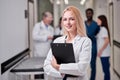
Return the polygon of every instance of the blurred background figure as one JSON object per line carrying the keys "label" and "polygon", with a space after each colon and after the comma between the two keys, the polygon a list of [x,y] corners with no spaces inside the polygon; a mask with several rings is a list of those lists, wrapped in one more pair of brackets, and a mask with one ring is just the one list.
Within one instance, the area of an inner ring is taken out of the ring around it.
{"label": "blurred background figure", "polygon": [[[33,29],[33,46],[34,44],[33,55],[35,57],[46,57],[48,52],[50,48],[50,43],[52,42],[54,33],[54,29],[53,28],[50,24],[52,23],[53,19],[53,17],[51,13],[47,11],[42,14],[42,18],[41,22],[36,23]],[[36,76],[34,77],[39,79],[40,78],[44,78],[44,75],[42,74],[40,75],[34,75]]]}
{"label": "blurred background figure", "polygon": [[46,57],[49,49],[50,49],[50,44],[53,38],[54,30],[52,26],[50,24],[52,23],[53,17],[51,13],[49,12],[44,12],[42,15],[42,21],[36,24],[35,25],[34,29],[33,30],[33,38],[34,44],[33,42],[34,46],[34,50],[33,53],[34,51],[34,56],[37,57]]}
{"label": "blurred background figure", "polygon": [[62,21],[62,17],[60,17],[58,26],[56,28],[55,26],[54,32],[54,36],[53,40],[57,38],[58,37],[62,36],[63,34]]}
{"label": "blurred background figure", "polygon": [[58,26],[56,27],[55,28],[55,35],[63,35],[62,22],[62,17],[60,17]]}
{"label": "blurred background figure", "polygon": [[89,38],[91,39],[92,43],[92,51],[91,55],[92,53],[91,61],[91,65],[90,63],[91,69],[91,75],[90,80],[95,80],[96,74],[96,63],[97,51],[97,47],[96,36],[100,29],[97,24],[93,19],[93,13],[94,15],[93,9],[89,8],[87,9],[86,10],[86,14],[87,20],[85,21],[86,31]]}
{"label": "blurred background figure", "polygon": [[102,68],[104,73],[104,80],[110,80],[110,64],[109,60],[110,56],[110,35],[108,25],[107,19],[105,15],[100,15],[99,17],[98,15],[98,19],[97,22],[100,27],[100,31],[97,36],[97,44],[99,44],[98,47],[98,58],[99,56],[102,64]]}

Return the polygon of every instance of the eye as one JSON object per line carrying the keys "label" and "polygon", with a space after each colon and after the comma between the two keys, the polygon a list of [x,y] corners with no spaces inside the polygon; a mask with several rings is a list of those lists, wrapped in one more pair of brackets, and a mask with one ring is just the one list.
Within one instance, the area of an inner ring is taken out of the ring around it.
{"label": "eye", "polygon": [[68,19],[64,18],[63,21],[66,21]]}
{"label": "eye", "polygon": [[75,19],[71,17],[70,20],[75,20]]}

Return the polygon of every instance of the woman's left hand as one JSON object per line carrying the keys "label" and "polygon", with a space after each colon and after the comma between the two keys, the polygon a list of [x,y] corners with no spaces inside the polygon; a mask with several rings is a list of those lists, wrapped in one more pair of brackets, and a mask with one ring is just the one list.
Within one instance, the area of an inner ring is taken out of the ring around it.
{"label": "woman's left hand", "polygon": [[58,64],[57,63],[57,62],[54,56],[53,57],[51,63],[52,66],[57,70],[59,70],[60,65]]}

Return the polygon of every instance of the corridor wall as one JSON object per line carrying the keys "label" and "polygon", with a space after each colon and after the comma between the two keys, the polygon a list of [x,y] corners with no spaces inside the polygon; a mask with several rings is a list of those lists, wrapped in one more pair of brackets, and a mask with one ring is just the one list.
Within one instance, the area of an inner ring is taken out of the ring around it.
{"label": "corridor wall", "polygon": [[[27,8],[27,6],[28,8],[27,3],[29,1],[25,0],[0,0],[0,64],[1,64],[6,61],[20,53],[27,49],[29,47],[28,40],[28,19],[26,14],[25,16]],[[8,79],[10,80],[9,73],[9,71],[7,71],[4,73],[2,75],[0,70],[0,80],[8,80]],[[1,69],[1,65],[0,67]]]}
{"label": "corridor wall", "polygon": [[120,30],[119,32],[120,28],[120,9],[119,11],[120,7],[120,0],[114,0],[113,3],[113,8],[114,6],[113,10],[114,14],[113,12],[114,16],[114,19],[113,24],[114,22],[113,29],[113,69],[116,75],[116,79],[119,80],[120,80]]}

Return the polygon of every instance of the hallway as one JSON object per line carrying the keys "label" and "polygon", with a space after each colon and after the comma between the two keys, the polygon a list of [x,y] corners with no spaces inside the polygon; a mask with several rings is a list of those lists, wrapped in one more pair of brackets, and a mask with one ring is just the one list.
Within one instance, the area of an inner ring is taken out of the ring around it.
{"label": "hallway", "polygon": [[[20,63],[24,62],[24,59],[31,59],[32,56],[33,58],[33,39],[32,32],[34,27],[36,23],[40,22],[42,18],[42,14],[44,11],[48,11],[52,12],[53,16],[53,20],[52,24],[51,24],[54,29],[58,26],[59,18],[61,17],[63,10],[68,6],[72,6],[70,5],[77,7],[80,11],[85,22],[86,18],[85,10],[88,8],[92,8],[94,10],[94,14],[93,18],[96,22],[99,15],[106,15],[106,16],[108,20],[108,24],[110,32],[111,48],[111,57],[110,61],[111,67],[110,66],[111,76],[111,80],[120,80],[120,0],[83,0],[84,1],[81,5],[81,2],[82,0],[0,0],[0,48],[0,65],[1,63],[0,70],[0,80],[33,80],[35,79],[30,79],[30,75],[32,74],[33,75],[43,72],[44,74],[43,68],[43,64],[42,67],[35,61],[36,62],[34,63],[38,65],[30,66],[34,64],[26,65],[22,65]],[[99,58],[97,56],[97,64],[96,62],[97,67],[96,76],[96,80],[103,80],[103,77],[104,75],[102,71],[101,62]],[[21,73],[22,71],[20,73],[19,75],[19,71],[15,73],[16,72],[11,72],[11,70],[14,70],[16,66],[20,65],[22,66],[22,70],[23,69],[27,72],[23,72],[24,74]],[[88,70],[88,75],[90,78],[90,67]],[[34,62],[34,59],[27,64]],[[31,68],[32,68],[32,70],[28,69]],[[35,80],[40,80],[41,79],[37,79]],[[27,68],[24,67],[27,66]],[[15,78],[18,77],[18,79]]]}
{"label": "hallway", "polygon": [[[96,66],[97,64],[97,68],[96,72],[97,70],[96,75],[96,80],[104,80],[104,75],[102,71],[102,68],[100,59],[97,57],[97,61]],[[115,78],[115,74],[113,74],[113,71],[111,66],[110,69],[111,73],[110,71],[111,75],[111,80],[117,80],[117,78]],[[90,78],[90,67],[88,70],[88,75]],[[118,80],[119,80],[119,79],[118,78]]]}

